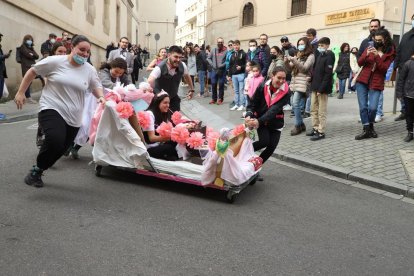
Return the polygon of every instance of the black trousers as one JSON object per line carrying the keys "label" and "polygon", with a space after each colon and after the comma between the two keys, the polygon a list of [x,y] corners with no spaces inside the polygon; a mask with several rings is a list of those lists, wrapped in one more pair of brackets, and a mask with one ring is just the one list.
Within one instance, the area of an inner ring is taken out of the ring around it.
{"label": "black trousers", "polygon": [[180,104],[181,100],[179,96],[177,95],[175,96],[170,98],[170,107],[169,107],[172,112],[179,111],[180,111]]}
{"label": "black trousers", "polygon": [[405,106],[406,122],[406,127],[409,132],[413,132],[414,118],[414,98],[404,97]]}
{"label": "black trousers", "polygon": [[261,149],[265,148],[259,156],[263,159],[263,163],[266,162],[268,158],[272,155],[276,148],[278,144],[280,139],[281,131],[277,130],[269,129],[268,127],[264,126],[260,126],[257,130],[259,140],[253,143],[254,151],[257,151]]}
{"label": "black trousers", "polygon": [[37,165],[40,169],[45,170],[51,167],[64,153],[67,149],[73,142],[78,132],[79,128],[77,127],[69,126],[57,111],[49,109],[40,112],[38,118],[43,131],[45,135],[45,139],[37,157]]}
{"label": "black trousers", "polygon": [[176,149],[176,144],[177,143],[169,141],[171,142],[162,143],[159,145],[155,147],[148,148],[147,150],[150,156],[159,159],[161,159],[169,161],[175,161],[179,159],[178,156]]}

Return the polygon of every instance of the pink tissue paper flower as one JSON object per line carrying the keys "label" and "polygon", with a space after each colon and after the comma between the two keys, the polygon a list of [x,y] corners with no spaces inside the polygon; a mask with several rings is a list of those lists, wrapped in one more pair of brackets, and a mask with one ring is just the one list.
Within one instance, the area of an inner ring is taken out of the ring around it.
{"label": "pink tissue paper flower", "polygon": [[173,126],[171,122],[165,123],[167,122],[163,122],[157,127],[156,132],[162,137],[170,138],[171,137],[171,133],[173,128]]}
{"label": "pink tissue paper flower", "polygon": [[171,136],[171,140],[178,143],[183,145],[185,144],[187,139],[189,136],[189,132],[187,128],[183,125],[178,125],[172,129]]}
{"label": "pink tissue paper flower", "polygon": [[128,118],[132,115],[133,115],[134,110],[132,104],[128,102],[119,102],[116,107],[116,111],[118,112],[120,117],[123,118]]}
{"label": "pink tissue paper flower", "polygon": [[121,98],[119,94],[111,91],[112,92],[108,92],[105,96],[105,99],[108,101],[113,101],[117,103],[119,103],[121,100]]}
{"label": "pink tissue paper flower", "polygon": [[143,129],[148,129],[150,126],[151,121],[150,116],[147,111],[141,111],[137,113],[137,118],[140,125]]}
{"label": "pink tissue paper flower", "polygon": [[210,131],[207,136],[207,140],[209,148],[213,151],[215,150],[217,141],[219,139],[220,135],[220,132]]}
{"label": "pink tissue paper flower", "polygon": [[172,115],[171,119],[174,124],[177,125],[180,123],[181,123],[182,115],[180,112],[176,111],[172,114]]}
{"label": "pink tissue paper flower", "polygon": [[234,136],[238,136],[239,135],[245,131],[245,127],[244,124],[241,124],[239,125],[234,128],[233,127],[232,133]]}
{"label": "pink tissue paper flower", "polygon": [[203,134],[200,132],[194,132],[192,133],[191,133],[189,138],[186,141],[188,146],[193,149],[196,148],[201,147],[204,143]]}

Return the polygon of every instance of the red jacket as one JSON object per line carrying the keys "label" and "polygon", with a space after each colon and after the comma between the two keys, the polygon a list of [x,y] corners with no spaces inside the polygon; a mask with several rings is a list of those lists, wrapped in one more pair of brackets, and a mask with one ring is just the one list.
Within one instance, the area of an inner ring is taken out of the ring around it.
{"label": "red jacket", "polygon": [[385,76],[388,69],[395,57],[395,51],[393,46],[389,52],[385,53],[380,57],[379,55],[367,54],[368,47],[358,59],[358,66],[364,66],[357,79],[357,83],[358,82],[368,85],[370,90],[374,90],[383,91],[384,87]]}

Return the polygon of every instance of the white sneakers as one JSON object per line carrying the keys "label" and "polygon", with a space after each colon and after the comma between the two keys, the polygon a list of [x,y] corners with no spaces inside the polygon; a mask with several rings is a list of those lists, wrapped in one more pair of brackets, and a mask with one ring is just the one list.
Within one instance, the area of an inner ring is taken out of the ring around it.
{"label": "white sneakers", "polygon": [[231,108],[229,109],[232,111],[237,111],[235,110],[240,111],[246,110],[245,109],[245,107],[243,105],[239,106],[235,105]]}
{"label": "white sneakers", "polygon": [[383,120],[382,116],[378,116],[378,114],[375,118],[375,122],[378,123],[382,121]]}
{"label": "white sneakers", "polygon": [[288,104],[286,104],[283,108],[283,110],[292,110],[292,106]]}

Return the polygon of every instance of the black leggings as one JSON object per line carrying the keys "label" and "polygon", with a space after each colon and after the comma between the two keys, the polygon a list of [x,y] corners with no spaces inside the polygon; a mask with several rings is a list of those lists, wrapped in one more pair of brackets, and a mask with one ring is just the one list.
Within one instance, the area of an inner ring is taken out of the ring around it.
{"label": "black leggings", "polygon": [[406,127],[409,132],[413,132],[414,116],[414,99],[412,98],[404,97],[406,112]]}
{"label": "black leggings", "polygon": [[175,161],[179,159],[178,156],[176,149],[176,143],[174,142],[168,141],[170,142],[162,143],[157,146],[148,148],[147,150],[150,156],[159,159],[161,159],[169,161]]}
{"label": "black leggings", "polygon": [[45,135],[45,139],[43,144],[40,149],[39,153],[37,157],[37,165],[40,169],[45,170],[51,167],[64,153],[67,149],[73,142],[78,132],[79,128],[77,127],[69,126],[57,111],[49,109],[40,112],[38,118],[43,131]]}
{"label": "black leggings", "polygon": [[260,126],[257,130],[259,140],[253,143],[254,151],[257,151],[264,148],[266,149],[259,155],[263,159],[263,163],[272,155],[276,148],[278,144],[280,139],[281,131],[277,130],[272,130],[265,126]]}

